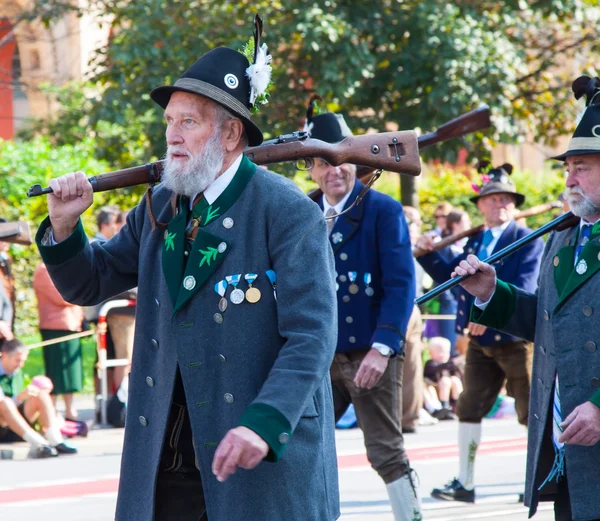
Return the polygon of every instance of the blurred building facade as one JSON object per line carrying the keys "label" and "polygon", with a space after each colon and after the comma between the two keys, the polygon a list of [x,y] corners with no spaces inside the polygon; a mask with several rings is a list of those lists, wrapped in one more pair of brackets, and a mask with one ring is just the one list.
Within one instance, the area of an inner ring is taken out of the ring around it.
{"label": "blurred building facade", "polygon": [[30,22],[23,15],[32,9],[33,4],[32,0],[0,0],[0,75],[0,139],[11,139],[30,116],[43,117],[52,113],[55,108],[55,102],[40,89],[40,85],[46,83],[59,86],[74,80],[85,79],[89,69],[88,64],[95,49],[103,45],[108,41],[110,24],[105,24],[101,28],[92,16],[77,17],[74,13],[65,14],[59,21],[47,27],[39,21]]}

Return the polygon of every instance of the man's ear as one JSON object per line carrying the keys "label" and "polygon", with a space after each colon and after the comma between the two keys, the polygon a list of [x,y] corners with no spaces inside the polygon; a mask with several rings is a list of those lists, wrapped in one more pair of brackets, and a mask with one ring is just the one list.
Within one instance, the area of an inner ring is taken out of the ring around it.
{"label": "man's ear", "polygon": [[231,119],[226,121],[223,125],[222,139],[223,139],[224,146],[227,152],[233,152],[239,145],[243,135],[244,129],[243,123],[238,119]]}

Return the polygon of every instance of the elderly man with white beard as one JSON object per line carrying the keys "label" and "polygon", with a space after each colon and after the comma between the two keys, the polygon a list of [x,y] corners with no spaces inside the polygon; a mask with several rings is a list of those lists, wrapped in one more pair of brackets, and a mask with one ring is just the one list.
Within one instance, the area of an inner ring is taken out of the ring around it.
{"label": "elderly man with white beard", "polygon": [[328,371],[336,345],[336,319],[334,265],[325,222],[317,206],[288,181],[251,163],[242,153],[246,145],[260,145],[263,135],[249,115],[268,83],[263,76],[270,71],[268,50],[255,41],[254,64],[239,52],[222,47],[205,54],[172,85],[154,89],[150,97],[165,109],[167,152],[163,182],[151,196],[152,220],[145,200],[131,211],[122,230],[106,243],[88,244],[79,217],[92,203],[92,187],[81,171],[51,180],[54,193],[48,197],[49,215],[38,232],[37,242],[52,279],[66,300],[82,305],[93,304],[138,285],[136,332],[116,521],[334,520],[340,517],[332,397]]}
{"label": "elderly man with white beard", "polygon": [[473,275],[461,284],[476,298],[471,317],[475,322],[535,341],[535,347],[530,404],[525,504],[530,507],[530,517],[535,513],[539,501],[554,501],[555,519],[559,521],[600,521],[600,481],[597,476],[600,457],[600,353],[598,347],[600,332],[598,297],[600,290],[600,79],[582,76],[573,83],[574,96],[587,98],[586,109],[564,154],[554,158],[564,162],[567,173],[566,194],[570,210],[581,220],[569,229],[553,233],[548,240],[542,260],[537,292],[529,293],[497,279],[493,267],[470,254],[454,271],[459,275]]}

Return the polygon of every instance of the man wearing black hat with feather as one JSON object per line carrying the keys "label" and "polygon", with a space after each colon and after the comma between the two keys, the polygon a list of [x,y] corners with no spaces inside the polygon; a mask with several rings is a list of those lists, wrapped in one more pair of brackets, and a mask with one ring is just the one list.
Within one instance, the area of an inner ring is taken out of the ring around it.
{"label": "man wearing black hat with feather", "polygon": [[576,226],[550,234],[543,256],[537,292],[519,289],[498,277],[491,266],[470,255],[456,270],[457,275],[474,274],[462,284],[476,299],[472,317],[478,322],[535,341],[529,427],[525,503],[530,509],[530,516],[535,515],[539,501],[554,501],[555,519],[559,521],[600,521],[600,482],[597,477],[600,460],[600,353],[597,345],[600,341],[600,327],[598,297],[600,290],[600,79],[581,76],[572,85],[576,98],[586,97],[586,108],[565,153],[553,158],[564,162],[567,171],[566,194],[571,211],[581,219]]}
{"label": "man wearing black hat with feather", "polygon": [[[368,460],[385,483],[396,521],[420,521],[422,516],[417,482],[405,452],[401,429],[402,403],[402,381],[407,326],[414,306],[415,286],[414,271],[409,232],[401,204],[388,196],[370,189],[359,205],[352,205],[365,187],[356,177],[356,165],[344,164],[334,167],[322,159],[316,159],[310,174],[324,194],[316,201],[328,222],[330,242],[335,258],[338,313],[338,339],[336,353],[331,369],[335,416],[338,420],[352,402],[358,423],[364,434]],[[341,114],[326,112],[315,115],[315,103],[319,96],[313,96],[308,108],[305,128],[312,138],[335,144],[352,134]]]}
{"label": "man wearing black hat with feather", "polygon": [[246,145],[259,145],[264,138],[250,116],[269,84],[270,56],[262,43],[259,18],[250,63],[244,54],[222,46],[205,54],[172,85],[153,89],[151,96],[165,111],[167,154],[163,183],[128,214],[127,223],[109,242],[88,244],[79,216],[92,204],[92,188],[81,171],[50,181],[49,215],[36,235],[40,252],[57,287],[67,301],[90,306],[138,285],[136,331],[116,521],[333,521],[339,517],[339,497],[329,368],[335,347],[335,321],[334,266],[321,211],[289,181],[251,163],[242,153]]}
{"label": "man wearing black hat with feather", "polygon": [[[519,422],[526,426],[528,422],[529,399],[533,350],[532,344],[519,335],[510,335],[469,321],[472,298],[465,290],[459,289],[456,330],[459,335],[468,334],[469,339],[464,374],[464,389],[458,399],[457,410],[459,421],[459,475],[443,487],[433,489],[432,496],[438,499],[475,502],[474,473],[475,456],[481,439],[481,421],[493,406],[505,382],[508,394],[514,397]],[[464,253],[448,261],[438,251],[419,257],[418,261],[435,281],[440,283],[450,278],[452,270],[471,253],[483,259],[530,233],[529,229],[519,226],[513,219],[516,208],[525,202],[525,196],[517,192],[514,183],[510,178],[513,166],[506,164],[486,172],[478,194],[471,198],[483,216],[485,226],[484,230],[471,237],[465,246]],[[541,238],[521,249],[497,266],[499,276],[526,291],[535,291],[543,245]],[[426,250],[432,250],[433,244],[432,238],[424,234],[417,243],[417,247]]]}

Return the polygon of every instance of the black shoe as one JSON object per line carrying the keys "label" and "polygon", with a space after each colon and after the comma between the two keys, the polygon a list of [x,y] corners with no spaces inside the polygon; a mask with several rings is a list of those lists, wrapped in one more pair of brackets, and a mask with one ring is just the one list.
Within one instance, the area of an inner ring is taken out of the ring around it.
{"label": "black shoe", "polygon": [[414,427],[402,427],[402,434],[413,434],[417,432],[417,429]]}
{"label": "black shoe", "polygon": [[430,495],[434,498],[449,501],[458,501],[470,503],[475,503],[475,491],[465,489],[459,481],[455,478],[441,489],[433,489]]}
{"label": "black shoe", "polygon": [[43,459],[50,458],[58,456],[58,451],[54,448],[48,445],[43,445],[35,447],[31,447],[27,458],[34,459]]}
{"label": "black shoe", "polygon": [[444,420],[456,420],[457,416],[448,408],[443,407],[442,409],[437,410],[432,413],[432,416],[441,421]]}
{"label": "black shoe", "polygon": [[57,453],[62,455],[75,454],[79,451],[74,447],[67,444],[63,442],[55,446]]}
{"label": "black shoe", "polygon": [[520,493],[518,498],[518,502],[520,503],[524,503],[524,493]]}

